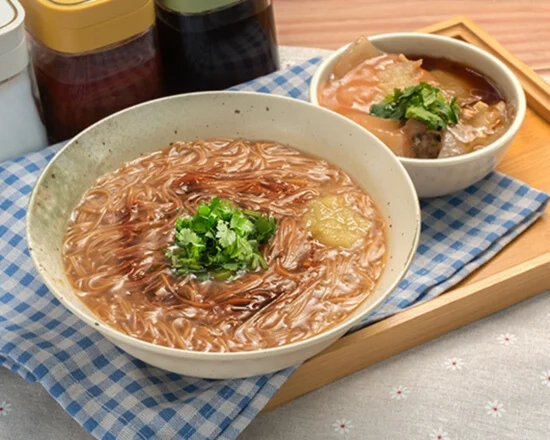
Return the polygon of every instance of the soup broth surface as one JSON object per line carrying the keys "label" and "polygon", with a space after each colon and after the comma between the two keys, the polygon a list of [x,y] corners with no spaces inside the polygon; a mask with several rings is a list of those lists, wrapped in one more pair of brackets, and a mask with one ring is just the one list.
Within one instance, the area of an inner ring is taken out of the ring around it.
{"label": "soup broth surface", "polygon": [[[324,331],[342,321],[371,294],[384,268],[386,247],[384,221],[369,195],[342,170],[326,161],[273,142],[221,139],[212,139],[190,142],[178,142],[163,150],[141,157],[98,179],[73,212],[65,237],[63,255],[67,275],[82,301],[100,320],[124,333],[156,344],[190,350],[228,352],[274,347],[302,340]],[[209,202],[213,197],[228,200],[235,206],[268,214],[277,220],[276,234],[260,249],[268,266],[225,281],[201,280],[192,275],[175,275],[165,251],[174,241],[175,222],[178,217],[194,215],[198,204]]]}

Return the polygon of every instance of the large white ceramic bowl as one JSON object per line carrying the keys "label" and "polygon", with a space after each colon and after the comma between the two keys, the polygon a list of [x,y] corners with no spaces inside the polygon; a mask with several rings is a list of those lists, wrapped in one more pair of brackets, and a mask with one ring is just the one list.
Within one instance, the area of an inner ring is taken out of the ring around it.
{"label": "large white ceramic bowl", "polygon": [[[176,373],[207,378],[235,378],[269,373],[300,363],[327,347],[384,300],[402,279],[416,250],[420,228],[419,204],[412,183],[405,170],[392,153],[370,133],[347,119],[327,110],[293,99],[263,94],[236,92],[208,92],[170,97],[139,105],[102,120],[76,137],[54,157],[38,181],[31,198],[27,220],[29,249],[40,274],[53,294],[73,313],[128,353],[150,364]],[[69,284],[64,272],[61,255],[62,241],[70,214],[84,193],[98,177],[145,153],[162,149],[172,141],[220,137],[274,140],[326,159],[347,171],[373,198],[387,222],[388,262],[374,293],[345,321],[324,333],[306,340],[281,347],[250,352],[224,353],[202,353],[158,346],[123,334],[99,321],[79,299]]]}
{"label": "large white ceramic bowl", "polygon": [[[502,137],[481,150],[462,156],[438,159],[425,159],[399,158],[412,179],[419,197],[424,198],[446,195],[465,188],[477,182],[494,170],[511,145],[520,128],[525,116],[526,108],[525,96],[520,83],[511,70],[495,57],[472,45],[452,38],[434,35],[417,33],[392,33],[373,36],[368,39],[378,48],[384,52],[446,58],[471,67],[491,79],[503,94],[508,104],[515,108],[515,115],[511,125]],[[327,57],[314,74],[310,86],[310,101],[318,106],[318,90],[324,84],[331,74],[335,65],[348,46],[346,45]]]}

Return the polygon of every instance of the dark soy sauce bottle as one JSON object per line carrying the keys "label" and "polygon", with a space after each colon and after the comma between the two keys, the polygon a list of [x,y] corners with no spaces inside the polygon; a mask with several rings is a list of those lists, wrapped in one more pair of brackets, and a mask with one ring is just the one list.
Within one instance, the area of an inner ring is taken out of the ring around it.
{"label": "dark soy sauce bottle", "polygon": [[156,0],[157,27],[159,36],[165,84],[169,94],[174,94],[198,91],[224,89],[256,78],[271,73],[279,68],[279,62],[274,19],[271,0]]}

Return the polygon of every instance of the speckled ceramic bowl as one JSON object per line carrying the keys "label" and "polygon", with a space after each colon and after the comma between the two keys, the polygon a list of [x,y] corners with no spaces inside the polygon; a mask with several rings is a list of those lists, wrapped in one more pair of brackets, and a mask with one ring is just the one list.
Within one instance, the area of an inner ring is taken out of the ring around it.
{"label": "speckled ceramic bowl", "polygon": [[[211,378],[235,378],[268,373],[301,363],[331,344],[384,300],[402,279],[416,250],[420,228],[420,215],[418,201],[411,181],[403,167],[391,152],[370,133],[342,116],[304,102],[272,95],[238,92],[210,92],[177,96],[149,102],[123,111],[99,122],[76,137],[54,157],[38,181],[31,198],[27,220],[29,249],[40,274],[53,294],[73,313],[128,353],[152,365],[181,374]],[[357,308],[345,321],[323,333],[303,341],[275,348],[248,352],[224,353],[205,353],[169,348],[142,341],[121,333],[99,321],[83,304],[70,286],[64,272],[61,255],[62,241],[70,214],[85,192],[98,177],[145,153],[162,149],[172,141],[199,139],[219,136],[274,140],[324,158],[344,169],[372,196],[387,222],[388,262],[374,293]]]}
{"label": "speckled ceramic bowl", "polygon": [[[465,155],[438,159],[399,158],[413,181],[419,197],[426,198],[446,195],[465,188],[477,182],[494,170],[509,148],[520,129],[524,119],[526,110],[526,100],[521,84],[510,69],[502,62],[492,55],[470,44],[448,37],[417,33],[393,33],[377,35],[368,39],[380,50],[390,53],[399,53],[446,58],[472,67],[492,80],[502,92],[508,104],[514,108],[515,116],[510,126],[503,135],[485,148]],[[330,76],[335,65],[349,45],[345,45],[324,60],[315,73],[310,84],[309,98],[312,103],[318,105],[318,91]]]}

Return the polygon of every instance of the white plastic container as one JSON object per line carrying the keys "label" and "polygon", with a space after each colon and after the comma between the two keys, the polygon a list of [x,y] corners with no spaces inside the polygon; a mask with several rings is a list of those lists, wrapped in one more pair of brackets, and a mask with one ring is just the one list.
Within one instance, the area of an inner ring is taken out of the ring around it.
{"label": "white plastic container", "polygon": [[34,103],[28,66],[29,61],[25,38],[24,21],[25,14],[21,5],[15,0],[0,0],[0,162],[17,157],[26,153],[38,150],[48,145],[46,134],[39,114]]}

